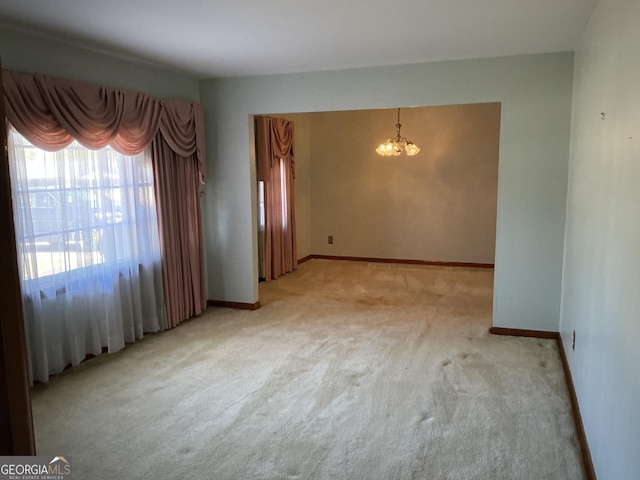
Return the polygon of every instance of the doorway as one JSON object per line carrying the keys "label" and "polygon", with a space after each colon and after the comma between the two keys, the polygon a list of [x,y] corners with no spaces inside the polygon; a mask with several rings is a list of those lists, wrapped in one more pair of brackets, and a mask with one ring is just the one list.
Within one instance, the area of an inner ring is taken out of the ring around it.
{"label": "doorway", "polygon": [[422,148],[417,156],[382,157],[375,153],[376,146],[395,134],[397,108],[388,109],[276,114],[294,122],[296,127],[296,186],[295,190],[298,262],[314,256],[437,263],[491,266],[495,263],[495,252],[501,103],[470,104],[403,108],[401,112],[402,133]]}

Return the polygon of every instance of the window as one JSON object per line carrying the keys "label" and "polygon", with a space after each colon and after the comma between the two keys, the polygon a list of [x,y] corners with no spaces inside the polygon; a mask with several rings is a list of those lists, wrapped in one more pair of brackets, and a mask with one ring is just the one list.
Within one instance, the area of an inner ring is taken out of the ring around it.
{"label": "window", "polygon": [[109,147],[99,150],[90,150],[75,142],[58,152],[46,152],[32,145],[14,129],[10,131],[10,152],[17,242],[20,252],[22,278],[26,281],[36,279],[52,284],[61,283],[51,277],[64,273],[79,276],[87,274],[85,268],[108,265],[119,268],[150,253],[159,256],[159,246],[151,161],[145,152],[131,157],[122,155]]}
{"label": "window", "polygon": [[[6,101],[13,107],[6,112],[8,119],[33,145],[12,130],[8,141],[14,218],[19,258],[23,308],[31,379],[46,382],[51,374],[62,371],[67,365],[78,365],[88,354],[99,355],[105,348],[112,353],[150,333],[172,327],[206,308],[202,235],[198,189],[205,173],[204,126],[201,105],[191,102],[157,99],[146,94],[40,75],[3,71]],[[125,156],[103,146],[107,144],[128,155],[148,149],[140,155]],[[162,232],[156,215],[162,217]],[[163,236],[161,256],[159,233]]]}
{"label": "window", "polygon": [[288,226],[288,222],[289,212],[288,214],[289,193],[287,187],[287,178],[288,178],[286,165],[287,165],[285,158],[281,158],[279,163],[280,167],[280,207],[282,212],[281,216],[282,224],[282,228],[285,232]]}

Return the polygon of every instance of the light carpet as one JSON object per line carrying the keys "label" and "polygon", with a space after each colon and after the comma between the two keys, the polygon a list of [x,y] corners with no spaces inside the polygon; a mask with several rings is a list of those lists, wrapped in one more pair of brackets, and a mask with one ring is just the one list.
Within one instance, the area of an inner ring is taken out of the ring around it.
{"label": "light carpet", "polygon": [[33,406],[38,454],[71,456],[74,479],[431,479],[492,479],[583,479],[580,452],[556,341],[490,335],[493,271],[483,269],[310,260],[290,274],[260,286],[261,309],[247,312],[215,307],[173,330],[149,336],[119,352],[91,360],[33,388]]}

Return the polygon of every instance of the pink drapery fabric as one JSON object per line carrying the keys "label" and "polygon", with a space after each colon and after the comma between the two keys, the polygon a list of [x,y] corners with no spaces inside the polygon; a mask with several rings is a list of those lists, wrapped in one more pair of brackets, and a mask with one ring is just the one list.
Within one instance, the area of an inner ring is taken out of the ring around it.
{"label": "pink drapery fabric", "polygon": [[88,148],[99,149],[109,145],[122,154],[131,155],[139,153],[149,145],[159,131],[176,154],[186,157],[196,154],[200,180],[204,182],[206,175],[204,143],[204,119],[201,106],[197,103],[158,99],[140,92],[116,89],[71,80],[4,70],[3,77],[6,114],[9,121],[31,143],[44,150],[53,151],[66,147],[75,139]]}
{"label": "pink drapery fabric", "polygon": [[206,307],[206,299],[204,287],[204,255],[202,241],[202,231],[200,219],[199,178],[196,156],[182,157],[174,152],[162,135],[157,135],[152,144],[154,163],[154,177],[157,205],[163,268],[165,275],[165,297],[169,327],[173,327],[185,320],[201,313]]}
{"label": "pink drapery fabric", "polygon": [[295,182],[294,123],[284,119],[267,117],[256,117],[256,149],[258,180],[264,182],[265,208],[265,280],[276,279],[283,274],[294,270],[297,266],[297,251],[295,229],[295,204],[294,200]]}
{"label": "pink drapery fabric", "polygon": [[206,305],[204,285],[204,259],[200,218],[199,185],[206,178],[203,110],[199,104],[174,100],[158,99],[140,92],[116,89],[66,79],[2,70],[7,120],[30,142],[43,150],[54,151],[64,148],[75,139],[88,148],[99,149],[109,145],[122,154],[131,155],[139,153],[152,144],[158,213],[164,272],[165,300],[169,306],[168,321],[171,327],[201,312]]}

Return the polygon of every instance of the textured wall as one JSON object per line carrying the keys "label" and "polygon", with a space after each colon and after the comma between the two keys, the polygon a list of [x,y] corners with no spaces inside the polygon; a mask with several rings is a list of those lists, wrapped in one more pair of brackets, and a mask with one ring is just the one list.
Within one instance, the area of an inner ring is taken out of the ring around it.
{"label": "textured wall", "polygon": [[[640,350],[637,343],[640,335],[640,187],[640,4],[637,0],[601,0],[593,16],[576,54],[574,100],[562,306],[561,329],[597,474],[599,480],[640,479],[640,416],[637,409],[640,404]],[[571,348],[573,330],[577,333],[575,353]]]}

